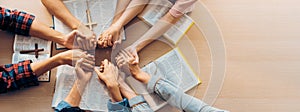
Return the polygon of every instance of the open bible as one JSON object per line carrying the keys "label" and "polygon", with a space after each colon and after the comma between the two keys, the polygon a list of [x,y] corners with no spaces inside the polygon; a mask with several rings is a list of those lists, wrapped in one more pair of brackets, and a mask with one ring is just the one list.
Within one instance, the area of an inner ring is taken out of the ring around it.
{"label": "open bible", "polygon": [[[109,27],[113,19],[116,7],[118,0],[63,0],[63,2],[73,15],[77,18],[84,24],[88,22],[86,10],[89,9],[90,11],[90,15],[92,23],[97,23],[94,25],[92,25],[93,30],[97,37],[106,29]],[[94,74],[85,91],[83,95],[79,106],[81,109],[93,111],[107,111],[107,103],[110,98],[106,92],[103,85],[98,81],[96,73]],[[74,68],[66,65],[57,67],[57,71],[56,84],[54,96],[52,102],[52,107],[56,107],[58,103],[66,98],[73,85],[76,78],[76,74]],[[54,18],[55,29],[66,34],[72,30],[69,28],[59,20],[56,18]],[[62,48],[57,43],[56,50]],[[125,39],[124,31],[122,31],[121,36]]]}
{"label": "open bible", "polygon": [[[148,64],[144,67],[141,69],[151,75],[157,75],[163,78],[165,78],[169,80],[175,84],[179,84],[177,86],[179,87],[186,92],[196,86],[201,82],[197,75],[194,73],[192,69],[184,58],[179,49],[180,48],[175,48],[154,61]],[[168,103],[164,101],[163,100],[153,93],[149,93],[148,94],[146,85],[134,79],[133,77],[129,76],[126,80],[126,81],[137,94],[139,94],[143,95],[145,99],[153,110],[156,111]],[[174,77],[174,73],[175,71],[176,75]]]}
{"label": "open bible", "polygon": [[[93,111],[107,111],[107,103],[110,98],[108,94],[105,89],[105,86],[101,84],[97,78],[97,75],[94,73],[90,81],[85,89],[85,91],[82,95],[81,101],[79,106],[81,109]],[[76,79],[76,77],[75,68],[67,65],[62,65],[57,68],[57,72],[56,81],[55,91],[52,102],[52,107],[56,107],[60,101],[64,100],[69,93]]]}
{"label": "open bible", "polygon": [[[149,4],[146,6],[142,13],[138,15],[139,18],[149,25],[152,26],[162,17],[168,12],[173,5],[169,0],[150,0]],[[173,44],[176,45],[181,38],[189,29],[194,23],[194,21],[188,15],[184,14],[179,20],[179,21],[170,28],[163,36]]]}
{"label": "open bible", "polygon": [[[67,8],[68,8],[72,15],[73,15],[79,20],[87,27],[91,27],[92,31],[96,34],[97,40],[101,33],[107,29],[108,29],[112,22],[114,17],[116,7],[118,0],[63,0],[63,2]],[[54,16],[54,26],[55,30],[59,31],[65,34],[69,34],[72,30],[58,19]],[[122,29],[120,33],[120,38],[122,38],[122,40],[126,40],[124,29]],[[56,49],[62,49],[66,47],[56,44]],[[87,11],[89,11],[89,14],[87,14]]]}
{"label": "open bible", "polygon": [[[34,37],[28,37],[16,34],[15,37],[13,46],[13,50],[14,52],[12,58],[12,63],[18,63],[19,61],[26,60],[31,60],[34,62],[40,61],[43,60],[50,58],[51,52],[51,46],[52,42],[50,41],[49,41]],[[49,71],[38,77],[39,82],[40,81],[50,81],[50,71]],[[39,45],[38,46],[38,49],[42,49],[44,50],[39,52],[38,51],[37,58],[35,52],[31,52],[24,54],[20,53],[23,51],[28,50],[35,50],[35,44]]]}

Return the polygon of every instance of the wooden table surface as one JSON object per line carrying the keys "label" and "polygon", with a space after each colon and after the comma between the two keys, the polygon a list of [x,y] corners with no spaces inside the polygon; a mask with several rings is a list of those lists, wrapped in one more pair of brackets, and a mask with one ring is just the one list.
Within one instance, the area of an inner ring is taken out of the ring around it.
{"label": "wooden table surface", "polygon": [[[178,45],[196,72],[202,80],[202,84],[191,91],[189,93],[217,107],[229,110],[233,112],[270,112],[295,111],[300,110],[300,96],[299,75],[300,61],[299,38],[298,28],[300,30],[300,7],[298,7],[299,1],[293,0],[267,0],[263,1],[257,0],[228,0],[224,1],[216,0],[202,0],[197,2],[195,9],[191,15],[196,23],[187,33],[187,37],[182,39]],[[50,83],[41,83],[40,86],[28,88],[5,94],[0,94],[0,105],[1,111],[8,111],[19,112],[23,111],[34,112],[47,112],[52,111],[51,104],[55,81],[55,74],[51,74],[51,79]],[[35,0],[14,0],[14,2],[1,0],[0,5],[9,8],[17,8],[35,14],[39,20],[49,25],[53,24],[52,23],[51,17],[39,1]],[[141,60],[141,65],[145,64],[172,48],[162,42],[154,42],[139,53]],[[0,59],[0,64],[11,63],[13,35],[5,32],[0,31],[1,40],[0,44],[6,46],[1,46]],[[126,30],[128,39],[123,46],[127,46],[131,43],[143,33],[142,31],[135,32],[135,26],[145,30],[149,28],[137,20],[133,20]],[[177,111],[168,105],[159,111]],[[54,49],[53,54],[58,53]],[[51,73],[55,73],[55,68]]]}

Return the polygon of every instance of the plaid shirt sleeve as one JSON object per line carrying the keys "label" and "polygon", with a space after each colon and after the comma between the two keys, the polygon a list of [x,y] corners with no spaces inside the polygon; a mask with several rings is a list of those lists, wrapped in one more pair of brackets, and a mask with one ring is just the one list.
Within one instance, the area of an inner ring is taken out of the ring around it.
{"label": "plaid shirt sleeve", "polygon": [[8,91],[9,90],[13,90],[21,88],[19,87],[24,87],[35,86],[39,85],[37,77],[32,70],[30,66],[31,60],[27,60],[14,64],[9,64],[1,66],[0,67],[2,69],[0,72],[0,93],[3,93]]}
{"label": "plaid shirt sleeve", "polygon": [[12,10],[6,9],[2,7],[0,7],[0,28],[1,30],[5,30],[11,32],[22,35],[29,36],[29,34],[30,28],[32,23],[35,18],[35,16],[22,11]]}

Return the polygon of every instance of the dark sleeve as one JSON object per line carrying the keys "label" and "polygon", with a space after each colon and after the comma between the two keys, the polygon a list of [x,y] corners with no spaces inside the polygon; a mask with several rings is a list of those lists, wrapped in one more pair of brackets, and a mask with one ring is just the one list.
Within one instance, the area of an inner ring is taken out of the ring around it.
{"label": "dark sleeve", "polygon": [[33,62],[30,60],[26,60],[15,64],[10,64],[4,65],[0,67],[0,93],[4,93],[8,91],[9,90],[15,90],[21,88],[19,87],[24,87],[35,86],[39,85],[37,77],[30,67],[30,64]]}
{"label": "dark sleeve", "polygon": [[32,23],[35,18],[35,16],[22,11],[12,10],[6,9],[2,7],[0,7],[0,29],[6,31],[7,31],[18,34],[22,35],[29,36],[30,26],[31,28]]}

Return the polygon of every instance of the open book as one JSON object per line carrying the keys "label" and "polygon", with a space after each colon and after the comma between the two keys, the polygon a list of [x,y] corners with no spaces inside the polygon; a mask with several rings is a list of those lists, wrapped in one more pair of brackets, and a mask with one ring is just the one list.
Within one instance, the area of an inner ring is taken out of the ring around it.
{"label": "open book", "polygon": [[[107,111],[107,103],[110,98],[108,94],[105,90],[105,86],[100,83],[97,78],[97,75],[94,73],[89,83],[85,89],[85,92],[84,92],[79,106],[81,109],[95,111]],[[76,77],[75,68],[67,65],[62,65],[57,68],[56,84],[55,91],[52,102],[52,107],[56,107],[60,101],[64,100],[69,93],[76,79]]]}
{"label": "open book", "polygon": [[[162,17],[168,12],[173,5],[169,0],[150,0],[150,2],[143,11],[142,13],[137,16],[149,25],[152,26]],[[193,21],[188,15],[184,14],[177,23],[172,26],[163,36],[173,44],[176,45],[181,38],[189,29],[194,23]]]}
{"label": "open book", "polygon": [[[107,29],[108,29],[112,22],[114,17],[116,7],[118,0],[62,0],[65,5],[74,16],[84,24],[88,24],[88,20],[86,10],[89,9],[90,11],[90,15],[92,23],[97,23],[93,25],[92,24],[93,30],[93,31],[96,35],[97,39],[101,33]],[[59,31],[65,34],[67,34],[73,31],[58,19],[54,16],[54,24],[55,30]],[[122,38],[122,40],[126,40],[124,29],[122,29],[120,33],[120,38]],[[66,47],[64,47],[58,44],[56,44],[56,49],[62,49]]]}
{"label": "open book", "polygon": [[[20,61],[27,60],[31,60],[34,62],[40,61],[43,60],[50,58],[51,52],[51,41],[49,41],[34,37],[28,37],[16,34],[15,37],[13,46],[13,50],[14,52],[12,58],[12,63],[17,63]],[[20,51],[27,50],[35,50],[35,43],[37,43],[39,49],[43,49],[45,50],[38,53],[38,58],[35,57],[35,53],[34,52],[26,54],[21,54]],[[39,82],[40,81],[50,81],[50,71],[49,71],[38,77]]]}
{"label": "open book", "polygon": [[[191,89],[197,85],[201,82],[197,75],[194,73],[192,69],[184,58],[179,49],[180,48],[175,48],[175,49],[165,54],[159,58],[142,68],[142,70],[150,74],[151,75],[158,75],[169,80],[175,84],[178,84],[179,87],[186,92],[187,91]],[[126,77],[126,81],[132,88],[137,94],[139,94],[143,95],[145,99],[149,104],[151,108],[155,111],[167,104],[167,103],[153,93],[149,93],[148,94],[146,85],[143,84],[136,80],[132,77],[131,76],[127,78]],[[177,73],[174,77],[174,72]]]}

